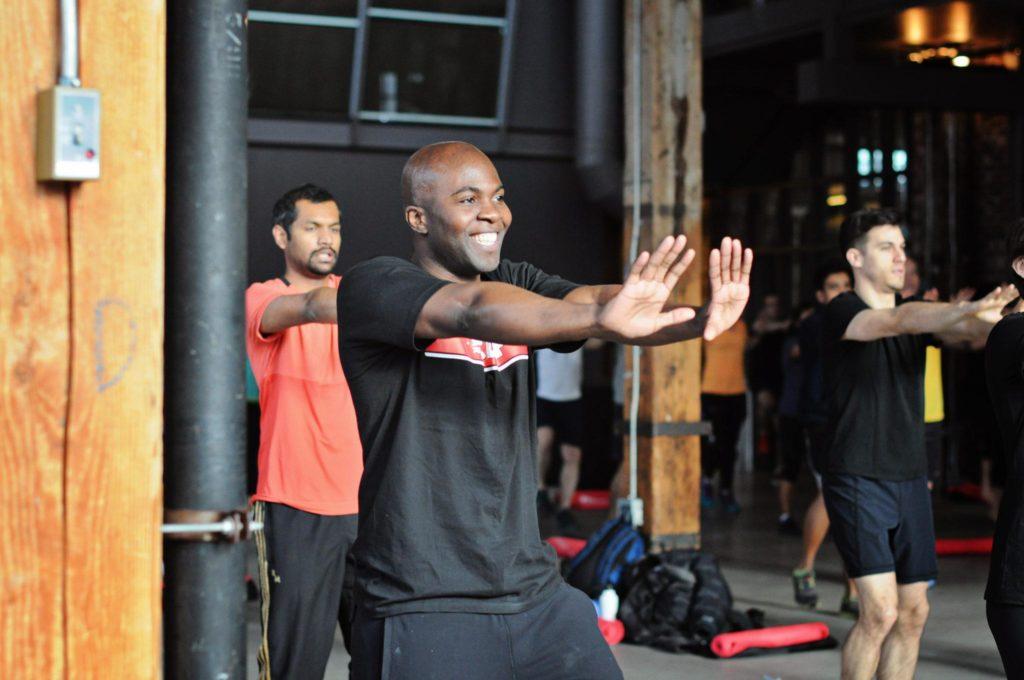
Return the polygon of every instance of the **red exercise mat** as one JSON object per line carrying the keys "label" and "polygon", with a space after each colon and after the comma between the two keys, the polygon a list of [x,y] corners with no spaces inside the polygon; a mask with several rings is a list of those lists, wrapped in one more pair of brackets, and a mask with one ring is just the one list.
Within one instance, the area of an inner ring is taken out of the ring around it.
{"label": "red exercise mat", "polygon": [[573,495],[571,506],[576,509],[583,510],[607,510],[610,506],[610,493],[608,490],[592,489],[587,490],[578,490]]}
{"label": "red exercise mat", "polygon": [[717,657],[728,658],[752,648],[778,648],[820,641],[829,637],[829,628],[824,623],[814,622],[793,625],[763,628],[717,635],[712,639],[710,649]]}
{"label": "red exercise mat", "polygon": [[597,619],[599,629],[606,642],[611,646],[617,644],[623,640],[625,633],[624,624],[618,619],[608,621],[599,617]]}
{"label": "red exercise mat", "polygon": [[570,559],[574,557],[583,549],[586,544],[586,540],[560,536],[552,536],[545,539],[555,550],[558,557],[565,559]]}
{"label": "red exercise mat", "polygon": [[964,555],[987,555],[991,553],[993,544],[993,537],[982,537],[980,538],[963,538],[957,539],[945,538],[936,540],[936,554],[941,556]]}

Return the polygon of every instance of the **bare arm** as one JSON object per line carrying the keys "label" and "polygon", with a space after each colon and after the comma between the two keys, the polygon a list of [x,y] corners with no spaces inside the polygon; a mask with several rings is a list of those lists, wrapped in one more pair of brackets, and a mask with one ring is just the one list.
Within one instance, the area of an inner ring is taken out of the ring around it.
{"label": "bare arm", "polygon": [[625,283],[616,290],[611,287],[597,287],[588,291],[570,293],[565,300],[547,298],[507,284],[487,282],[448,285],[437,291],[426,303],[417,320],[416,337],[428,338],[466,336],[482,340],[512,344],[544,345],[579,340],[589,337],[628,343],[653,342],[652,338],[664,328],[679,325],[695,316],[690,308],[663,309],[673,287],[693,259],[693,250],[684,252],[686,239],[668,237],[653,254],[642,253],[635,263]]}
{"label": "bare arm", "polygon": [[305,293],[281,296],[271,302],[262,315],[259,330],[262,335],[273,335],[290,327],[307,323],[337,323],[337,289],[326,286],[311,290]]}
{"label": "bare arm", "polygon": [[998,320],[998,311],[1009,302],[1011,293],[1002,288],[997,288],[983,298],[973,302],[943,303],[921,302],[910,302],[891,309],[870,309],[859,312],[848,325],[843,339],[864,342],[902,334],[934,333],[945,342],[954,344],[986,337],[988,332]]}

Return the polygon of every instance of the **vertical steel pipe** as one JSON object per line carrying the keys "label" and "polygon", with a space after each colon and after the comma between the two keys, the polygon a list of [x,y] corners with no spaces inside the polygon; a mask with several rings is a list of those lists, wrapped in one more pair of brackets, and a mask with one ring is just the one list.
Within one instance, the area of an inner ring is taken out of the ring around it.
{"label": "vertical steel pipe", "polygon": [[[168,123],[167,156],[168,207],[166,241],[165,509],[229,511],[245,507],[244,287],[246,282],[247,184],[246,145],[247,103],[246,0],[180,0],[168,4]],[[165,547],[165,678],[244,679],[245,675],[245,544],[167,540]]]}

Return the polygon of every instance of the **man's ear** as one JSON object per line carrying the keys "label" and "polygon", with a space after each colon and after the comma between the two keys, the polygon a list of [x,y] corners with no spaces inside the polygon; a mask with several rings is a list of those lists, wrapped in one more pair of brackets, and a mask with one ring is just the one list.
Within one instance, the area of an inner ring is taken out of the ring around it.
{"label": "man's ear", "polygon": [[850,247],[845,254],[846,258],[851,267],[855,269],[861,267],[863,264],[863,255],[857,247]]}
{"label": "man's ear", "polygon": [[826,295],[824,291],[819,290],[815,292],[815,297],[819,304],[825,304],[826,300]]}
{"label": "man's ear", "polygon": [[417,233],[421,235],[426,235],[428,231],[426,214],[422,207],[409,205],[405,209],[405,218],[410,227]]}
{"label": "man's ear", "polygon": [[272,235],[276,244],[281,250],[285,250],[287,248],[287,244],[289,240],[289,235],[286,229],[281,224],[275,224],[272,229]]}
{"label": "man's ear", "polygon": [[1012,263],[1012,268],[1017,275],[1024,278],[1024,257],[1017,257]]}

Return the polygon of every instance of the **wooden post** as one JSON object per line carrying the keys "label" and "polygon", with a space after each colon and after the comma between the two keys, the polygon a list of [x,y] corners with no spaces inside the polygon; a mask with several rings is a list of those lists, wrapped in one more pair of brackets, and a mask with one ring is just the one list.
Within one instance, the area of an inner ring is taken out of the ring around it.
{"label": "wooden post", "polygon": [[34,180],[36,92],[55,83],[58,63],[54,50],[57,2],[0,1],[0,158],[4,164],[0,176],[0,279],[5,301],[0,306],[0,560],[0,678],[64,678],[63,610],[64,463],[69,361],[69,309],[66,193],[62,185],[41,185]]}
{"label": "wooden post", "polygon": [[0,152],[4,164],[0,177],[0,281],[6,296],[0,315],[0,678],[154,678],[160,675],[160,605],[163,341],[165,31],[163,3],[131,0],[79,3],[80,69],[84,85],[102,92],[102,179],[85,183],[40,183],[35,180],[36,93],[56,84],[59,40],[58,2],[6,0],[0,3]]}
{"label": "wooden post", "polygon": [[[702,185],[701,0],[644,0],[625,3],[626,165],[624,184],[626,233],[633,235],[633,168],[639,142],[641,187],[640,199],[639,250],[649,250],[666,236],[682,232],[699,255],[677,288],[674,302],[698,305],[702,303],[706,262],[701,225]],[[633,368],[630,347],[626,350],[627,370],[640,380],[638,462],[637,482],[639,494],[644,502],[644,529],[658,548],[699,546],[700,406],[701,344],[700,340],[656,348],[642,348],[639,366]],[[640,87],[642,107],[639,119],[634,112],[635,88]],[[636,50],[636,7],[640,7],[642,34]],[[630,382],[626,382],[626,419],[630,413]],[[643,82],[636,79],[637,58]]]}
{"label": "wooden post", "polygon": [[72,362],[66,469],[66,614],[68,678],[101,678],[115,676],[126,678],[154,678],[160,675],[160,594],[162,485],[164,262],[165,20],[163,3],[132,0],[107,0],[102,3],[81,3],[80,30],[81,71],[84,84],[102,92],[102,179],[72,187],[69,196],[72,308]]}

